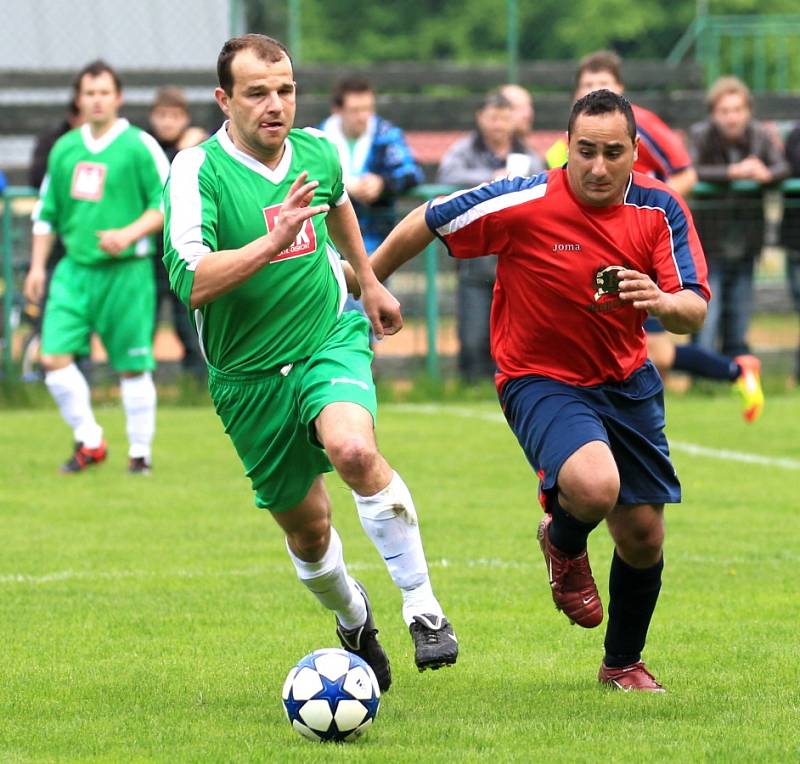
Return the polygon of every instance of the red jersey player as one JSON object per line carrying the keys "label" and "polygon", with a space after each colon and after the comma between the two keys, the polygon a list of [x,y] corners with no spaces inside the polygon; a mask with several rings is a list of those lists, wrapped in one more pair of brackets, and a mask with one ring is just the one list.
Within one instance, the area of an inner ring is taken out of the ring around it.
{"label": "red jersey player", "polygon": [[664,428],[663,385],[655,367],[647,359],[643,322],[648,313],[658,317],[671,332],[695,332],[704,322],[709,296],[704,255],[684,201],[663,183],[632,171],[639,143],[632,108],[624,97],[603,89],[580,99],[573,107],[568,127],[569,164],[530,178],[503,179],[436,200],[409,213],[376,252],[371,264],[382,280],[439,235],[455,258],[498,255],[497,282],[490,326],[499,395],[507,419],[540,479],[542,503],[547,513],[538,530],[555,604],[574,622],[588,628],[599,626],[604,614],[586,554],[587,535],[605,518],[616,545],[611,567],[609,615],[599,681],[617,688],[663,691],[640,658],[661,585],[664,504],[680,501],[680,486],[671,463]]}
{"label": "red jersey player", "polygon": [[[764,396],[760,378],[760,360],[752,355],[741,355],[734,358],[693,343],[675,345],[658,320],[652,316],[645,324],[648,340],[648,355],[663,375],[673,370],[713,380],[731,382],[741,397],[743,418],[748,422],[754,422],[761,415],[764,405]],[[682,140],[656,114],[632,103],[639,140],[637,158],[634,163],[634,170],[660,179],[684,197],[690,193],[698,178]],[[595,90],[604,89],[620,94],[624,91],[620,57],[610,51],[597,51],[582,58],[577,69],[575,83],[575,99],[579,98]],[[548,166],[561,166],[566,160],[566,143],[559,139],[548,152]]]}

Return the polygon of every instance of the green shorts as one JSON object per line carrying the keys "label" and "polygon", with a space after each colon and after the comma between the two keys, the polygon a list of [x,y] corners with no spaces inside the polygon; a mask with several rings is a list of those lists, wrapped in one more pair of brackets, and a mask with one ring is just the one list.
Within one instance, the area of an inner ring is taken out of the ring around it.
{"label": "green shorts", "polygon": [[85,355],[89,353],[92,331],[99,335],[108,355],[110,366],[117,372],[140,372],[154,369],[153,344],[155,293],[153,266],[150,258],[127,258],[98,265],[83,265],[66,256],[58,264],[54,272],[44,313],[42,333],[42,353],[48,355]]}
{"label": "green shorts", "polygon": [[286,511],[302,501],[318,475],[333,469],[316,436],[314,421],[325,406],[335,402],[353,402],[369,411],[375,423],[377,415],[376,393],[371,371],[372,352],[369,346],[369,323],[363,315],[350,311],[343,314],[317,351],[307,359],[259,374],[232,374],[209,368],[209,390],[217,412],[236,449],[254,489],[256,506],[276,512]]}

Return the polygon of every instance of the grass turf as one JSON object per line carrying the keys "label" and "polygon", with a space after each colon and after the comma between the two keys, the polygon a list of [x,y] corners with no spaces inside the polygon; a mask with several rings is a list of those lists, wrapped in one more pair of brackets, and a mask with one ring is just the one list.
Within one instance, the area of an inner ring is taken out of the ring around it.
{"label": "grass turf", "polygon": [[[376,724],[362,740],[343,746],[316,746],[291,732],[280,706],[280,689],[288,668],[311,649],[336,645],[332,620],[296,582],[276,524],[254,507],[237,459],[210,408],[161,408],[152,477],[125,475],[124,421],[117,406],[98,411],[112,449],[109,462],[83,476],[61,477],[55,470],[69,450],[68,437],[54,410],[3,411],[0,435],[0,759],[4,762],[109,761],[441,762],[514,761],[787,761],[800,757],[796,725],[798,715],[797,612],[800,523],[796,489],[800,456],[800,397],[773,395],[759,424],[743,424],[734,398],[688,396],[668,400],[668,429],[684,491],[684,504],[669,508],[664,585],[645,653],[649,666],[669,690],[667,696],[633,696],[602,691],[595,680],[604,630],[581,631],[553,609],[535,534],[539,513],[530,469],[494,404],[384,406],[379,420],[379,445],[414,491],[435,587],[460,637],[462,654],[455,669],[417,674],[396,594],[381,561],[361,530],[347,489],[331,477],[335,524],[344,539],[346,560],[371,593],[383,643],[393,660],[394,686],[384,698]],[[591,537],[590,554],[601,592],[605,594],[611,547],[607,534],[601,528]],[[692,454],[691,444],[785,460],[755,465],[730,454]]]}

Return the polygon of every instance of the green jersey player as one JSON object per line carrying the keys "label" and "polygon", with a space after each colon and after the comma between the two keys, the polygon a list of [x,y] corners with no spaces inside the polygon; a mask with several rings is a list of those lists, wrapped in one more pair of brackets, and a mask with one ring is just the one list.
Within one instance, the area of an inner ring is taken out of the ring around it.
{"label": "green jersey player", "polygon": [[156,247],[152,234],[162,228],[161,193],[169,165],[155,139],[117,116],[122,99],[119,77],[105,62],[97,61],[82,69],[76,81],[77,102],[86,124],[62,136],[53,147],[34,218],[32,258],[24,289],[28,299],[39,303],[44,293],[46,263],[57,233],[64,240],[66,255],[55,269],[44,314],[41,362],[46,371],[45,381],[65,420],[73,430],[75,445],[71,458],[61,467],[63,472],[79,472],[106,459],[106,445],[91,408],[88,383],[74,362],[75,355],[87,354],[92,331],[101,336],[111,367],[121,375],[121,394],[126,414],[129,445],[129,472],[147,474],[151,465],[151,446],[155,425],[156,393],[151,374],[154,364],[152,349],[154,301],[154,283],[151,257]]}
{"label": "green jersey player", "polygon": [[[398,302],[379,284],[370,268],[353,209],[343,185],[337,150],[317,131],[292,129],[295,111],[295,87],[291,60],[285,46],[267,36],[251,34],[229,40],[220,52],[215,96],[228,121],[205,143],[177,154],[165,192],[165,259],[174,291],[193,312],[209,370],[209,387],[214,404],[252,483],[257,506],[268,509],[285,533],[289,555],[303,584],[335,615],[341,644],[368,660],[384,690],[391,684],[389,663],[379,641],[364,587],[350,578],[343,560],[341,540],[330,522],[330,503],[322,475],[334,468],[352,489],[362,525],[378,549],[403,597],[403,616],[414,638],[419,670],[455,663],[458,644],[431,587],[413,502],[406,485],[378,451],[373,431],[376,407],[368,333],[371,326],[378,339],[402,326]],[[342,310],[346,291],[335,245],[350,262],[361,285],[366,316]]]}

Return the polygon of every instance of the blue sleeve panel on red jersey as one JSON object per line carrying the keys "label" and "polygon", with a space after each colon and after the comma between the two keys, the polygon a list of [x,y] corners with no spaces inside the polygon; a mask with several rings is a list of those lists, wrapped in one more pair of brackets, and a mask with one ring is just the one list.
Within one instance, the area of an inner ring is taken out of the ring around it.
{"label": "blue sleeve panel on red jersey", "polygon": [[676,170],[670,163],[669,159],[660,146],[654,141],[652,136],[645,130],[641,126],[637,125],[636,130],[640,141],[646,145],[654,159],[655,159],[661,164],[662,170],[655,176],[660,180],[666,180],[670,175],[674,175]]}
{"label": "blue sleeve panel on red jersey", "polygon": [[677,167],[672,164],[668,155],[664,149],[650,133],[639,125],[637,125],[637,133],[642,143],[645,144],[653,158],[661,164],[662,168],[661,172],[656,175],[661,180],[665,180],[676,173],[686,169],[691,165],[688,161],[681,166]]}
{"label": "blue sleeve panel on red jersey", "polygon": [[635,170],[656,177],[664,182],[673,175],[691,167],[691,158],[680,136],[658,117],[655,113],[634,104],[633,108],[639,140],[639,154],[634,166]]}
{"label": "blue sleeve panel on red jersey", "polygon": [[657,209],[662,211],[669,231],[671,243],[671,254],[677,273],[680,288],[694,291],[706,300],[710,299],[704,255],[699,239],[688,211],[675,195],[664,187],[653,187],[640,185],[633,181],[626,195],[625,204],[648,209]]}
{"label": "blue sleeve panel on red jersey", "polygon": [[425,219],[427,225],[432,232],[441,237],[468,224],[474,220],[524,200],[506,196],[520,192],[525,196],[534,188],[547,184],[548,172],[543,172],[533,176],[504,178],[430,201],[426,210]]}

